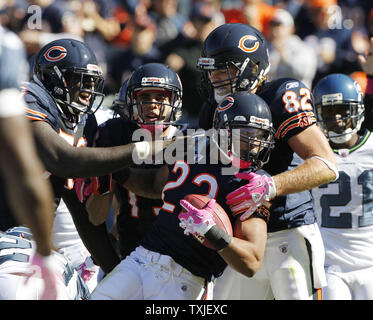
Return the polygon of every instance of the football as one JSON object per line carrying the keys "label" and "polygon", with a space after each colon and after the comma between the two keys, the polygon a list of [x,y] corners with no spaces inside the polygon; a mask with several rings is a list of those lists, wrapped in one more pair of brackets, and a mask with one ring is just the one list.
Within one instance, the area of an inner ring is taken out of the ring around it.
{"label": "football", "polygon": [[[216,202],[215,205],[215,209],[213,214],[216,225],[219,227],[231,236],[233,236],[232,225],[228,216],[224,209]],[[206,206],[211,199],[205,196],[197,194],[189,194],[183,198],[190,203],[195,207],[200,209]],[[202,245],[211,249],[215,250],[214,246],[206,239],[203,237],[198,237],[193,235],[193,237],[199,241]]]}

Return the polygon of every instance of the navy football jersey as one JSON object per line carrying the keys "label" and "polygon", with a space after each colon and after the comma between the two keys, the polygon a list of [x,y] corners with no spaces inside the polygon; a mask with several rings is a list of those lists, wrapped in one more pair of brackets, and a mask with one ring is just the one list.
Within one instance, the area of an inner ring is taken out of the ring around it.
{"label": "navy football jersey", "polygon": [[[313,112],[313,98],[309,89],[300,81],[290,78],[283,78],[264,83],[256,93],[258,95],[265,100],[271,110],[273,123],[276,132],[275,139],[275,147],[271,154],[269,162],[262,168],[272,176],[288,170],[292,170],[304,160],[296,155],[287,143],[288,139],[310,126],[316,124],[316,118]],[[313,207],[311,191],[307,190],[299,193],[276,197],[272,202],[271,213],[270,220],[268,224],[268,231],[273,232],[296,227],[305,224],[311,224],[316,222],[316,218]],[[200,115],[200,125],[205,129],[211,128],[216,104],[210,102],[206,103]]]}
{"label": "navy football jersey", "polygon": [[[223,208],[229,216],[233,227],[238,216],[233,217],[229,208],[225,203],[225,198],[227,194],[247,183],[245,180],[238,179],[233,175],[224,175],[222,171],[223,167],[229,167],[221,164],[211,164],[208,158],[199,157],[199,163],[191,164],[183,160],[178,160],[170,169],[169,176],[163,190],[163,205],[155,221],[149,229],[141,243],[146,249],[170,256],[178,263],[195,275],[205,278],[209,281],[220,276],[227,265],[226,263],[217,252],[203,246],[192,236],[188,236],[184,235],[184,231],[179,225],[180,222],[178,218],[181,208],[179,201],[189,194],[200,194],[215,199]],[[241,172],[248,172],[253,169],[246,169]],[[265,174],[263,170],[259,173]]]}
{"label": "navy football jersey", "polygon": [[[57,133],[71,145],[75,147],[80,147],[91,146],[94,138],[97,127],[97,123],[94,115],[83,115],[77,124],[73,124],[65,120],[54,99],[39,80],[36,79],[23,84],[22,88],[24,93],[24,97],[26,104],[25,114],[28,119],[32,121],[46,121],[53,129]],[[63,193],[68,190],[73,190],[74,183],[73,176],[71,179],[67,179],[55,176],[47,172],[47,174],[51,181],[55,197],[55,202],[57,206]],[[78,165],[76,164],[67,164],[70,165]]]}
{"label": "navy football jersey", "polygon": [[[119,204],[119,214],[117,218],[117,228],[119,236],[121,258],[125,258],[128,255],[138,246],[140,241],[148,227],[155,219],[163,203],[161,199],[150,199],[139,196],[117,184],[116,183],[114,192]],[[132,136],[134,131],[139,128],[136,123],[127,119],[121,117],[108,120],[99,127],[99,132],[96,146],[103,147],[124,145],[132,142]],[[135,165],[131,166],[144,169],[149,168],[153,169],[157,167],[156,165],[146,164],[137,166]]]}

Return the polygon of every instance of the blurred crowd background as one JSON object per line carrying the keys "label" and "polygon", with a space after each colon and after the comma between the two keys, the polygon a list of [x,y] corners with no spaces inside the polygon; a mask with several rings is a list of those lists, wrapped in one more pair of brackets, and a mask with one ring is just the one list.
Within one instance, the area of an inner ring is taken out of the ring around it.
{"label": "blurred crowd background", "polygon": [[210,31],[223,23],[238,22],[250,24],[260,30],[268,40],[271,66],[269,78],[286,77],[294,77],[302,81],[311,88],[319,79],[327,74],[337,72],[348,74],[357,80],[364,89],[366,82],[366,76],[362,71],[356,56],[367,51],[369,38],[373,36],[373,0],[194,0],[28,0],[0,0],[0,23],[20,36],[25,45],[31,68],[34,54],[45,44],[57,38],[75,38],[83,41],[93,49],[105,73],[106,84],[105,89],[106,99],[103,106],[110,106],[113,100],[113,96],[135,68],[144,63],[151,62],[160,62],[168,64],[179,73],[184,87],[183,108],[183,119],[192,123],[196,121],[203,100],[198,93],[199,73],[195,66],[201,50],[203,41]]}

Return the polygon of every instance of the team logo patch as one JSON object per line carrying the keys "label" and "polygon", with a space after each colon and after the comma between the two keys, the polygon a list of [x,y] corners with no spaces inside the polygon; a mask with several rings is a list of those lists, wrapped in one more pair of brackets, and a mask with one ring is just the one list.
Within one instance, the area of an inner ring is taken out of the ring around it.
{"label": "team logo patch", "polygon": [[159,84],[163,84],[165,83],[165,79],[164,78],[152,77],[143,77],[141,81],[141,84],[144,85],[150,85]]}
{"label": "team logo patch", "polygon": [[44,56],[47,61],[54,62],[61,60],[65,58],[67,54],[67,49],[61,46],[54,46],[50,48],[44,53]]}
{"label": "team logo patch", "polygon": [[243,51],[248,53],[252,53],[256,51],[259,47],[259,43],[258,39],[254,36],[250,35],[246,35],[240,38],[238,48],[239,48]]}
{"label": "team logo patch", "polygon": [[322,105],[327,105],[331,104],[342,103],[343,99],[343,95],[340,91],[340,93],[336,93],[330,94],[322,95]]}
{"label": "team logo patch", "polygon": [[288,253],[288,244],[283,244],[279,246],[279,249],[281,253],[286,254]]}
{"label": "team logo patch", "polygon": [[234,103],[234,99],[231,97],[227,97],[219,104],[218,109],[218,111],[221,112],[226,110],[230,108]]}
{"label": "team logo patch", "polygon": [[268,119],[260,118],[254,116],[250,116],[250,121],[251,123],[255,123],[261,125],[265,125],[270,126],[271,124],[269,120]]}

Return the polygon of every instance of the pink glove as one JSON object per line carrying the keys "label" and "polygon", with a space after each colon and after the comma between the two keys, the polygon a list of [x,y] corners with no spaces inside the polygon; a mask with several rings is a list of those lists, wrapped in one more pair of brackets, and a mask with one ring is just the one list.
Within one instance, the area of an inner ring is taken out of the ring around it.
{"label": "pink glove", "polygon": [[230,193],[226,197],[226,204],[229,205],[233,215],[243,213],[240,218],[242,221],[248,218],[257,208],[263,204],[268,207],[270,207],[269,201],[276,196],[276,189],[274,181],[271,177],[266,176],[257,174],[253,172],[247,173],[243,173],[239,172],[234,175],[238,178],[251,181],[249,183],[241,187]]}
{"label": "pink glove", "polygon": [[29,275],[26,278],[25,283],[26,285],[31,277],[36,276],[41,277],[44,282],[44,290],[41,296],[41,300],[57,300],[57,283],[56,285],[58,275],[56,271],[56,262],[52,259],[54,259],[53,255],[45,257],[40,256],[36,252],[32,259],[30,267],[31,271]]}
{"label": "pink glove", "polygon": [[180,227],[184,229],[184,234],[188,235],[191,234],[204,237],[204,236],[215,224],[212,213],[214,211],[215,203],[215,199],[211,199],[206,205],[203,209],[196,208],[186,200],[181,200],[180,205],[187,211],[179,213],[178,217],[180,221]]}
{"label": "pink glove", "polygon": [[77,271],[80,275],[84,281],[85,283],[89,281],[99,269],[99,267],[94,264],[92,259],[91,257],[87,257],[83,263],[76,268]]}
{"label": "pink glove", "polygon": [[74,185],[75,191],[80,202],[83,203],[92,193],[95,187],[94,183],[95,185],[94,179],[88,178],[77,178]]}
{"label": "pink glove", "polygon": [[82,203],[88,199],[91,194],[100,195],[113,191],[113,186],[112,175],[110,174],[105,176],[88,178],[77,178],[74,185],[75,191],[80,202]]}

